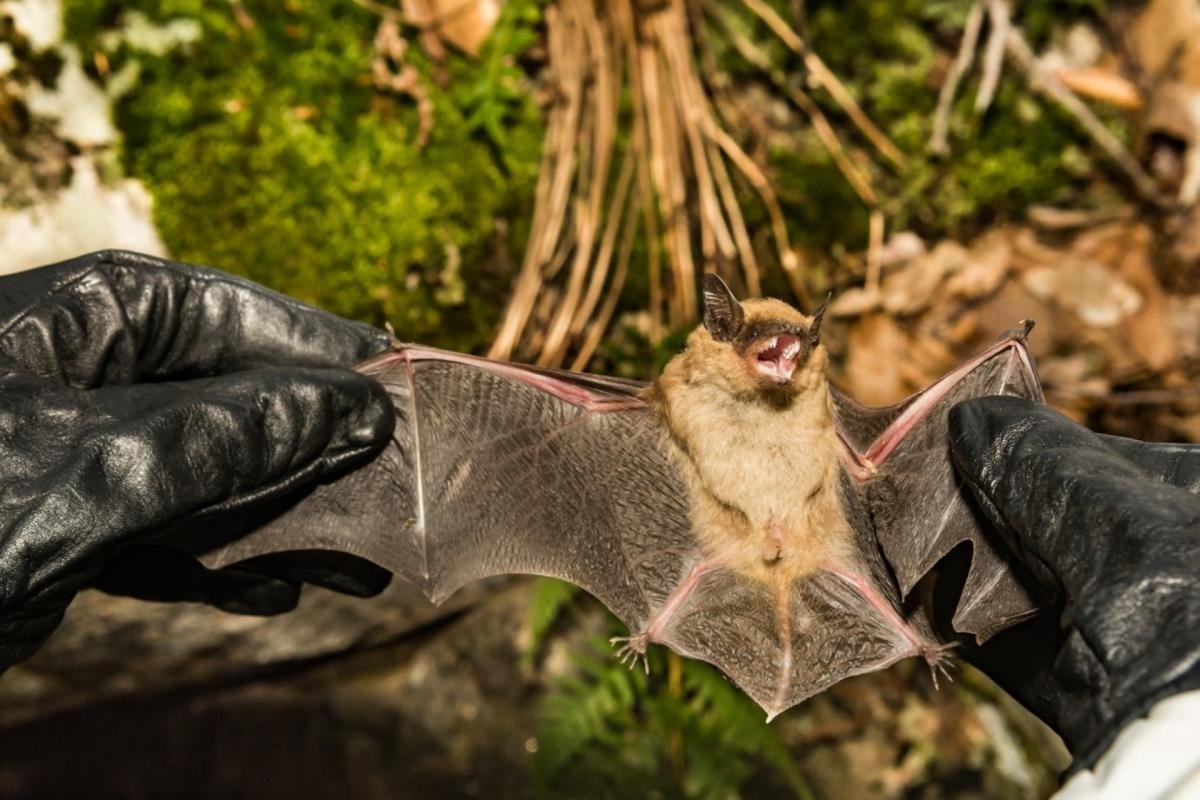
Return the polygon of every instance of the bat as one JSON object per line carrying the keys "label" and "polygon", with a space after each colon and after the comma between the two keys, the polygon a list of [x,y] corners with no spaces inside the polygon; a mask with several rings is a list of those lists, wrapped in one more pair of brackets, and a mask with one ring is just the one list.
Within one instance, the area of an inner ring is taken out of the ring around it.
{"label": "bat", "polygon": [[[618,655],[636,660],[653,643],[713,664],[763,707],[769,719],[842,679],[916,656],[943,671],[955,640],[972,634],[979,642],[1034,613],[1037,605],[1002,549],[985,533],[949,459],[947,413],[960,400],[987,394],[1010,394],[1041,400],[1041,390],[1025,340],[1031,324],[1010,333],[927,389],[892,407],[867,409],[830,384],[820,330],[825,305],[809,317],[777,299],[737,301],[719,277],[705,276],[703,321],[653,384],[520,365],[401,343],[357,367],[385,385],[398,414],[393,442],[368,465],[313,488],[251,533],[199,555],[211,569],[282,550],[333,550],[367,559],[417,584],[436,603],[471,581],[498,574],[531,573],[566,579],[598,597],[629,629]],[[969,565],[947,635],[941,635],[914,588],[954,549],[970,547]]]}

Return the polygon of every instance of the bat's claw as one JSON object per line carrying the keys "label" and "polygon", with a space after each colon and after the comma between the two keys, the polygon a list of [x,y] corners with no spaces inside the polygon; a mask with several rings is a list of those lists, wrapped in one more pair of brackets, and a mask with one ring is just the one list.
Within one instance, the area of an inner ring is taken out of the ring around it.
{"label": "bat's claw", "polygon": [[923,646],[920,653],[930,667],[932,680],[935,689],[940,689],[939,682],[939,675],[952,683],[954,679],[951,671],[957,667],[950,652],[959,644],[957,642],[938,644],[928,644]]}
{"label": "bat's claw", "polygon": [[640,659],[643,665],[645,673],[649,675],[648,661],[646,653],[650,641],[648,633],[640,633],[625,637],[612,637],[609,643],[615,646],[620,645],[616,652],[617,659],[623,664],[627,664],[632,670]]}

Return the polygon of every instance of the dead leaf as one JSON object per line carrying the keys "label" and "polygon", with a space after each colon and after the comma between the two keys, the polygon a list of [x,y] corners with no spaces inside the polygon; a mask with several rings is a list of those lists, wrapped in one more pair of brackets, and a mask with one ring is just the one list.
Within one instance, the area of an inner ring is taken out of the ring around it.
{"label": "dead leaf", "polygon": [[1200,414],[1177,418],[1170,421],[1170,428],[1180,436],[1180,437],[1192,442],[1200,442]]}
{"label": "dead leaf", "polygon": [[873,405],[886,405],[902,399],[927,385],[950,369],[956,361],[954,353],[940,341],[928,335],[907,331],[891,318],[883,314],[871,314],[855,322],[849,333],[848,355],[842,381],[845,388],[860,402]]}
{"label": "dead leaf", "polygon": [[1038,362],[1038,372],[1047,393],[1055,398],[1057,407],[1068,403],[1071,407],[1078,407],[1081,414],[1088,403],[1081,401],[1088,401],[1103,397],[1110,393],[1113,384],[1100,373],[1103,366],[1093,353],[1077,352],[1070,355],[1046,359]]}
{"label": "dead leaf", "polygon": [[1200,360],[1200,294],[1170,296],[1166,298],[1167,307],[1166,316],[1171,338],[1178,343],[1180,357],[1189,360]]}
{"label": "dead leaf", "polygon": [[1115,71],[1101,67],[1091,66],[1087,67],[1062,67],[1054,73],[1064,84],[1074,92],[1124,110],[1135,110],[1141,106],[1142,100],[1136,85]]}
{"label": "dead leaf", "polygon": [[878,309],[882,300],[882,294],[877,290],[866,288],[851,288],[841,293],[829,306],[828,312],[831,317],[857,316]]}
{"label": "dead leaf", "polygon": [[1131,349],[1153,370],[1161,372],[1173,366],[1177,358],[1177,350],[1171,328],[1165,295],[1158,281],[1151,261],[1152,233],[1146,226],[1140,225],[1133,228],[1124,240],[1123,255],[1118,264],[1119,275],[1141,296],[1141,304],[1122,327]]}
{"label": "dead leaf", "polygon": [[1186,206],[1200,200],[1200,0],[1151,0],[1133,22],[1129,30],[1130,49],[1136,61],[1146,73],[1146,82],[1151,88],[1141,122],[1143,158],[1156,178],[1169,190],[1176,191],[1179,201]]}
{"label": "dead leaf", "polygon": [[425,31],[433,41],[427,41],[423,35],[421,43],[431,57],[439,60],[444,57],[444,52],[439,52],[441,40],[472,56],[477,56],[483,43],[494,29],[505,0],[403,0],[402,7],[406,17]]}
{"label": "dead leaf", "polygon": [[972,249],[968,255],[965,266],[948,280],[945,290],[949,295],[969,300],[979,298],[992,293],[999,287],[1009,272],[1012,254],[1012,245],[1006,236],[991,236]]}
{"label": "dead leaf", "polygon": [[1042,266],[1029,269],[1021,277],[1022,284],[1035,296],[1071,311],[1086,325],[1098,328],[1110,328],[1141,309],[1143,297],[1109,267],[1096,261],[1073,259],[1055,266]]}
{"label": "dead leaf", "polygon": [[922,237],[911,231],[900,231],[891,236],[878,251],[879,266],[883,269],[909,261],[926,253],[926,247]]}
{"label": "dead leaf", "polygon": [[914,259],[904,267],[888,275],[882,282],[883,308],[890,313],[900,315],[910,315],[926,309],[932,303],[943,280],[948,273],[959,270],[967,261],[968,255],[966,250],[956,242],[947,241],[939,244],[928,255]]}
{"label": "dead leaf", "polygon": [[1159,75],[1183,54],[1179,52],[1181,47],[1197,50],[1194,44],[1196,37],[1200,36],[1200,2],[1196,0],[1150,0],[1129,27],[1129,43],[1141,67],[1152,76]]}

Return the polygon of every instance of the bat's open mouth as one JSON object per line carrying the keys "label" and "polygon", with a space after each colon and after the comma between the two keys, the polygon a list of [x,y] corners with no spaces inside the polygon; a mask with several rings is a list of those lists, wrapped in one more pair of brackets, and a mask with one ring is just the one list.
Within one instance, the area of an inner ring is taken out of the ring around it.
{"label": "bat's open mouth", "polygon": [[801,349],[801,342],[798,337],[784,333],[766,338],[756,346],[752,355],[753,362],[759,373],[770,378],[780,384],[785,384],[790,380],[797,365],[797,357]]}

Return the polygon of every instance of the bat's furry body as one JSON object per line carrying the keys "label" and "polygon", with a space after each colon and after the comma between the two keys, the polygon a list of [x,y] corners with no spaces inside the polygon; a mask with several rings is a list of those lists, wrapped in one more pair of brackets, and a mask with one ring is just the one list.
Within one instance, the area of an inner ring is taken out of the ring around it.
{"label": "bat's furry body", "polygon": [[721,283],[705,282],[706,320],[652,387],[616,379],[542,370],[411,346],[399,346],[361,366],[388,386],[398,408],[395,442],[373,463],[291,501],[271,522],[204,557],[213,567],[280,550],[333,549],[367,558],[419,584],[436,601],[473,579],[508,572],[542,573],[573,581],[597,596],[631,628],[627,646],[638,653],[653,641],[717,665],[773,715],[847,676],[920,654],[936,665],[944,652],[922,610],[902,602],[920,578],[963,541],[974,549],[954,622],[955,630],[985,637],[1030,613],[1033,606],[998,549],[984,537],[949,462],[945,417],[951,403],[979,394],[1010,393],[1041,398],[1021,334],[1013,334],[921,395],[886,410],[859,407],[827,383],[818,322],[777,301],[736,302]]}
{"label": "bat's furry body", "polygon": [[[690,495],[694,528],[704,550],[715,562],[733,565],[745,574],[773,583],[807,575],[829,559],[843,560],[850,550],[851,532],[838,495],[841,454],[825,372],[827,355],[819,344],[791,380],[796,389],[781,397],[761,390],[758,378],[728,346],[716,342],[702,326],[690,335],[686,351],[670,361],[649,395],[679,450],[677,458]],[[781,310],[762,300],[763,309],[748,303],[752,321],[783,312],[802,326],[812,322],[780,302]]]}

